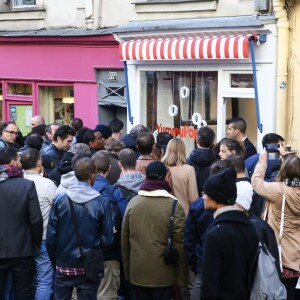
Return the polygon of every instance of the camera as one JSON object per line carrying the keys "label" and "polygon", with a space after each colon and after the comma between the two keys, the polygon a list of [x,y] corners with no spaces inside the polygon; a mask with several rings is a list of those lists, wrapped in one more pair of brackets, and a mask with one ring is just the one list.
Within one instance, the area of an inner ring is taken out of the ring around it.
{"label": "camera", "polygon": [[267,158],[269,160],[279,160],[279,156],[280,156],[279,150],[278,150],[280,146],[279,144],[274,144],[275,143],[271,144],[266,144]]}

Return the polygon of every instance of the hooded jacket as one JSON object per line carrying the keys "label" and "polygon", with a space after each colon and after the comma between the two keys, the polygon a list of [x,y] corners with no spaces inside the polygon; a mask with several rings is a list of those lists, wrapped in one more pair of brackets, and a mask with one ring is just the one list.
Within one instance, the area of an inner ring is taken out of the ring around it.
{"label": "hooded jacket", "polygon": [[273,228],[278,243],[281,216],[282,198],[284,193],[286,199],[284,211],[284,228],[283,226],[284,233],[281,241],[282,249],[282,258],[283,266],[299,272],[300,270],[300,221],[300,187],[291,187],[287,186],[282,182],[268,182],[264,181],[264,178],[267,167],[267,162],[259,161],[256,166],[251,182],[254,190],[259,194],[266,198],[268,211],[267,212],[267,222]]}
{"label": "hooded jacket", "polygon": [[46,244],[49,256],[53,265],[64,267],[82,267],[83,262],[81,257],[77,239],[73,225],[68,200],[68,196],[73,201],[79,232],[84,253],[93,248],[101,248],[110,247],[113,242],[113,228],[110,207],[100,194],[89,185],[83,182],[78,182],[78,184],[70,186],[65,193],[58,195],[54,201],[50,213],[47,231]]}
{"label": "hooded jacket", "polygon": [[203,190],[203,185],[205,180],[209,177],[210,170],[210,166],[216,159],[215,154],[212,149],[196,148],[191,153],[187,161],[190,165],[194,167],[196,175],[197,186],[198,190],[198,194],[200,195]]}

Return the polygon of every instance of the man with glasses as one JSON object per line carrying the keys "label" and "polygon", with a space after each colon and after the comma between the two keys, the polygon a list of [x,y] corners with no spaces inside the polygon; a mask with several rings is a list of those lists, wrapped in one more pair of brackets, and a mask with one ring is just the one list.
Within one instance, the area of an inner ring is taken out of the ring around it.
{"label": "man with glasses", "polygon": [[8,147],[17,149],[19,148],[16,142],[15,141],[19,133],[19,131],[18,127],[15,123],[11,122],[6,122],[1,125],[2,129],[2,134],[0,138],[0,148],[4,148]]}

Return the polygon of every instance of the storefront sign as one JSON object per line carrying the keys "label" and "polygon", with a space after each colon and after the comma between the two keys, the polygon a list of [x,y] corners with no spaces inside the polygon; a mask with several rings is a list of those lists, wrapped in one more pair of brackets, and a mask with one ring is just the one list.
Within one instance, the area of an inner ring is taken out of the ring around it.
{"label": "storefront sign", "polygon": [[163,132],[167,132],[176,137],[180,136],[178,137],[184,138],[188,137],[196,139],[196,137],[198,129],[191,128],[187,125],[183,125],[185,126],[179,128],[169,127],[163,127],[162,124],[156,124],[156,128],[158,132],[158,133]]}

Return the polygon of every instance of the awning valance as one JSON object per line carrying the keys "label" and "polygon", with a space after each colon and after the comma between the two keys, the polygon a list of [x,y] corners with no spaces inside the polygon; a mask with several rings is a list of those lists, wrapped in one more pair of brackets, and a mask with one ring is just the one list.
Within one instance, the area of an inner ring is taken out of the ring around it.
{"label": "awning valance", "polygon": [[249,38],[254,35],[232,35],[230,36],[218,36],[200,37],[178,38],[151,39],[139,40],[132,40],[120,43],[119,49],[120,53],[120,59],[125,61],[132,60],[179,60],[202,59],[248,59],[248,44]]}

